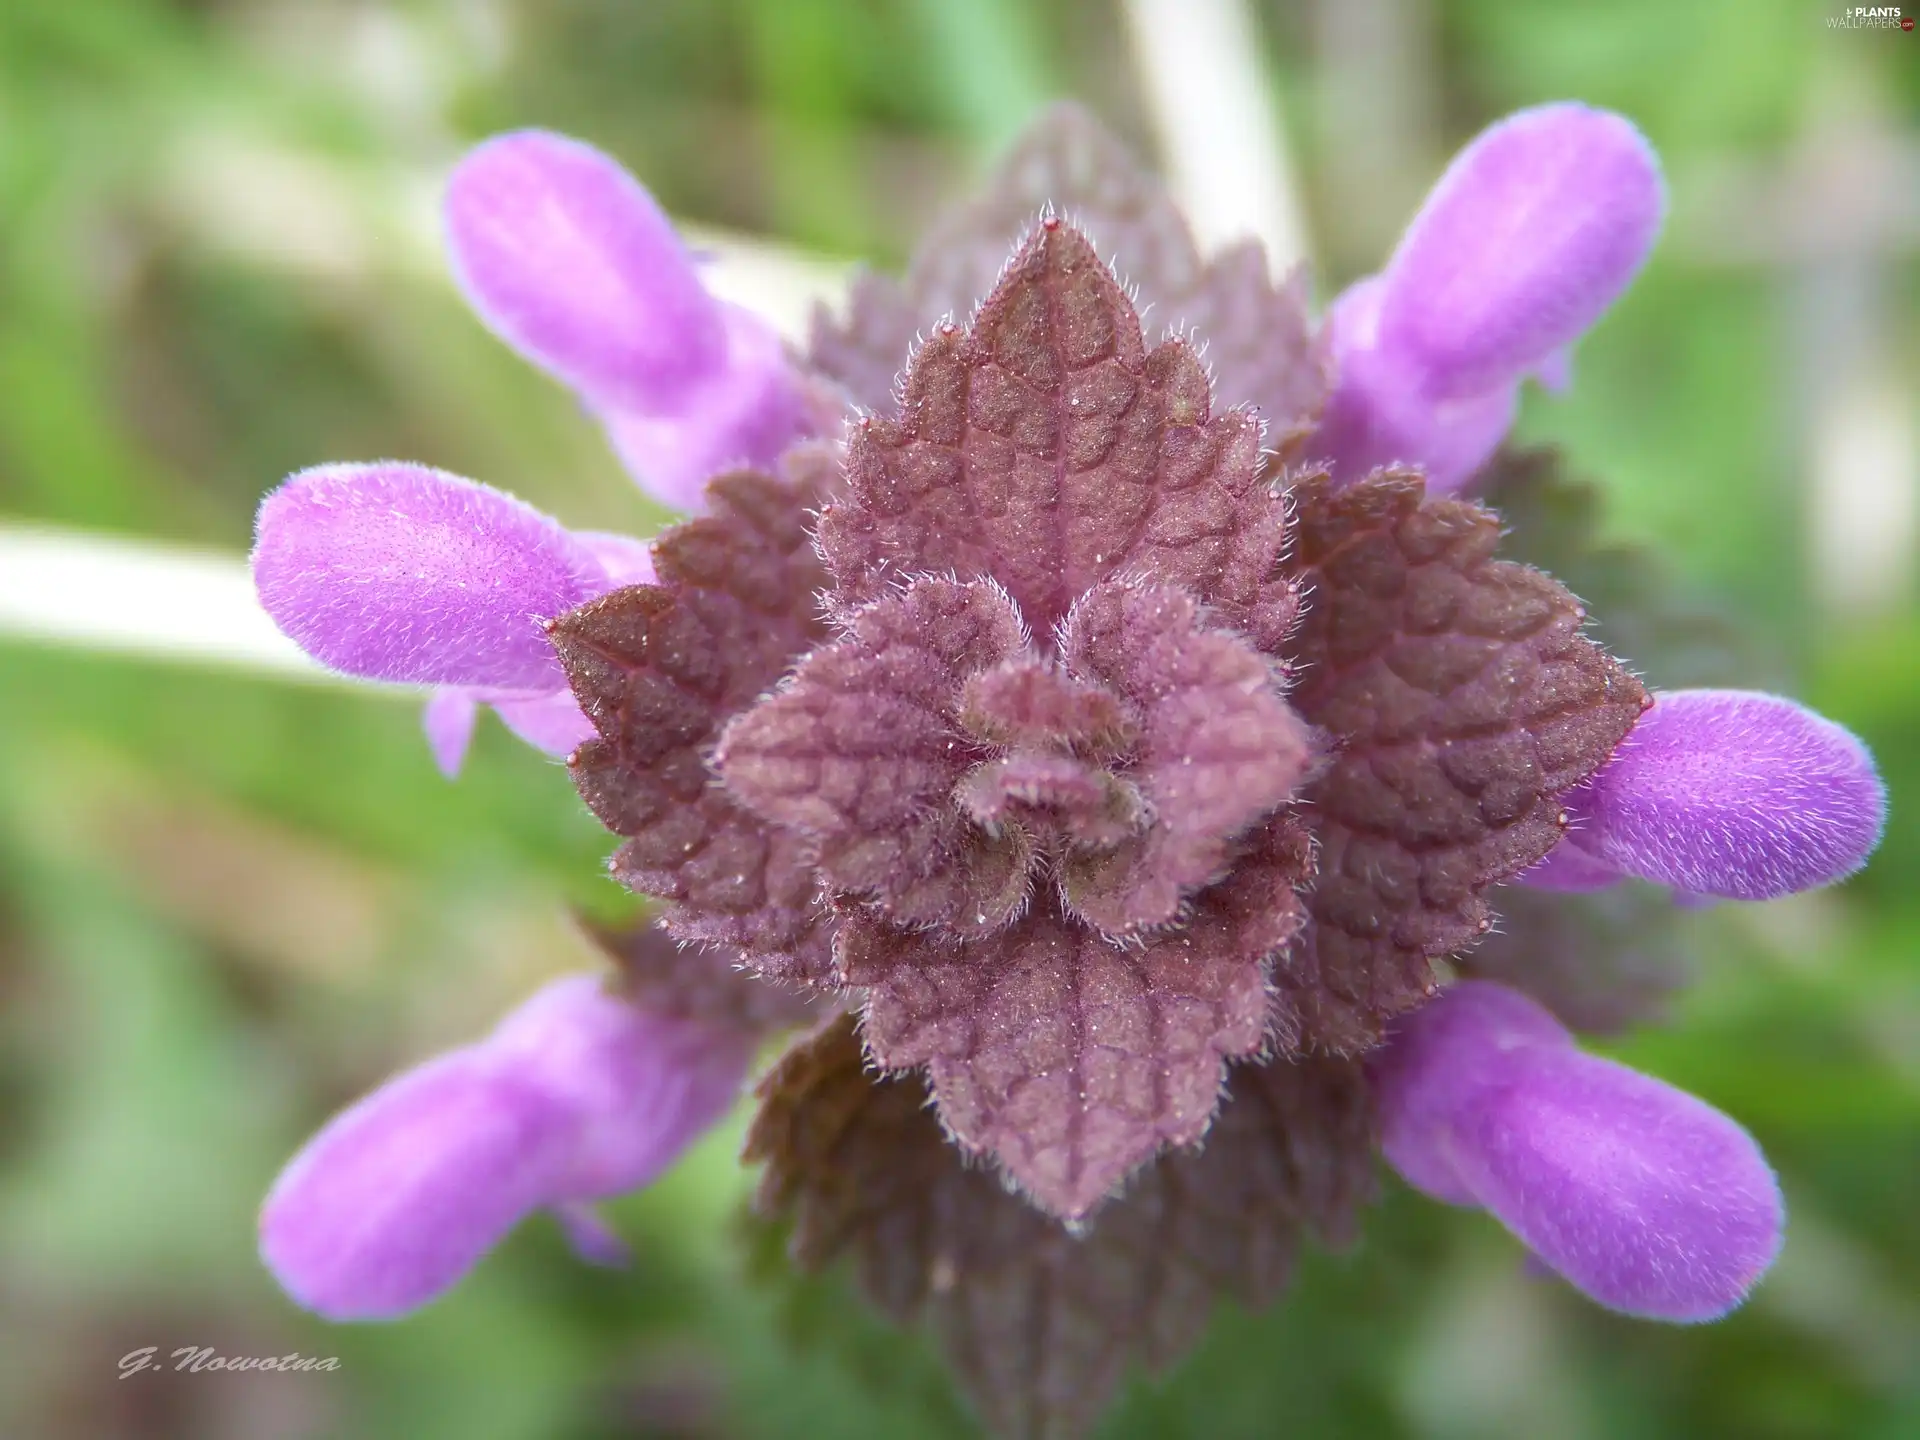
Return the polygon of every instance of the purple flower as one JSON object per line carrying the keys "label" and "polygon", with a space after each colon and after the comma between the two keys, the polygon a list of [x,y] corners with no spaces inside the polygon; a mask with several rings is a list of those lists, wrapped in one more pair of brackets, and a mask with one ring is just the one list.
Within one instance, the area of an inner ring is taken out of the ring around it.
{"label": "purple flower", "polygon": [[1502,986],[1464,981],[1408,1019],[1373,1062],[1386,1158],[1409,1183],[1447,1204],[1482,1206],[1499,1219],[1543,1262],[1601,1305],[1635,1315],[1684,1323],[1715,1319],[1739,1304],[1778,1254],[1785,1217],[1776,1179],[1751,1136],[1725,1115],[1664,1083],[1577,1049],[1570,1034],[1543,1007]]}
{"label": "purple flower", "polygon": [[1337,368],[1338,383],[1311,450],[1331,458],[1343,475],[1356,478],[1375,466],[1397,461],[1423,466],[1435,489],[1458,487],[1486,462],[1512,423],[1520,382],[1531,374],[1560,387],[1567,379],[1567,351],[1626,287],[1648,254],[1663,217],[1664,190],[1656,157],[1633,125],[1619,116],[1570,102],[1520,111],[1486,130],[1456,158],[1414,220],[1382,274],[1357,283],[1334,303],[1322,339]]}
{"label": "purple flower", "polygon": [[1603,770],[1564,797],[1572,826],[1567,837],[1525,880],[1548,889],[1595,890],[1628,874],[1671,887],[1687,895],[1762,901],[1832,883],[1857,871],[1877,844],[1885,821],[1886,790],[1866,749],[1851,732],[1785,698],[1748,691],[1694,690],[1660,694]]}
{"label": "purple flower", "polygon": [[647,491],[676,510],[699,509],[704,482],[731,463],[770,464],[805,426],[800,390],[775,332],[763,319],[709,295],[686,248],[648,192],[609,157],[584,143],[547,132],[526,131],[499,136],[474,149],[457,167],[448,185],[443,216],[452,269],[471,306],[495,334],[574,389],[605,424],[618,452]]}
{"label": "purple flower", "polygon": [[480,703],[492,703],[515,733],[547,752],[564,755],[592,732],[566,684],[541,623],[621,585],[649,580],[653,573],[645,544],[622,536],[571,532],[511,496],[457,476],[400,461],[320,466],[295,475],[263,501],[257,522],[252,574],[262,603],[282,629],[325,665],[366,679],[438,686],[423,719],[436,760],[449,776],[458,771]]}
{"label": "purple flower", "polygon": [[[295,1298],[333,1317],[396,1315],[438,1294],[532,1209],[551,1208],[590,1259],[621,1250],[589,1205],[653,1176],[736,1093],[752,1037],[800,1023],[786,985],[833,1013],[767,1074],[749,1148],[806,1264],[846,1252],[896,1314],[908,1294],[984,1375],[1027,1363],[1006,1350],[1072,1306],[1113,1375],[1056,1352],[1039,1357],[1096,1402],[1130,1359],[1164,1358],[1159,1295],[1182,1265],[1259,1299],[1303,1228],[1340,1235],[1371,1174],[1373,1136],[1412,1185],[1498,1216],[1549,1267],[1607,1307],[1666,1320],[1704,1321],[1740,1303],[1774,1258],[1784,1225],[1778,1186],[1750,1136],[1706,1104],[1579,1048],[1548,1009],[1485,980],[1438,992],[1443,969],[1489,931],[1503,882],[1590,891],[1635,874],[1694,897],[1769,898],[1848,875],[1878,841],[1886,798],[1864,747],[1843,729],[1778,696],[1690,690],[1654,698],[1584,631],[1585,607],[1554,577],[1501,555],[1501,517],[1457,495],[1506,434],[1523,378],[1565,382],[1568,349],[1625,287],[1650,248],[1665,203],[1656,161],[1625,119],[1554,104],[1493,126],[1458,158],[1384,270],[1340,298],[1315,350],[1298,293],[1249,266],[1138,244],[1176,262],[1149,287],[1211,320],[1154,344],[1127,289],[1064,214],[1079,200],[1169,244],[1185,223],[1147,182],[1098,186],[1111,142],[1058,115],[1012,169],[1022,215],[1043,178],[1054,206],[1003,267],[1004,213],[945,228],[902,287],[868,286],[807,362],[823,376],[906,362],[895,396],[833,441],[801,444],[803,388],[769,329],[713,299],[646,192],[595,150],[534,132],[485,144],[455,174],[446,211],[457,274],[487,324],[579,392],[654,493],[702,514],[652,543],[572,532],[503,493],[414,465],[333,466],[297,474],[262,505],[254,571],[265,607],[314,656],[354,675],[437,687],[425,725],[442,768],[456,768],[481,703],[568,765],[585,803],[620,838],[613,875],[658,903],[656,925],[617,949],[634,1004],[581,979],[551,986],[484,1041],[407,1073],[331,1122],[282,1176],[263,1214],[262,1253]],[[1277,455],[1198,359],[1213,326],[1225,374],[1288,406]],[[997,271],[964,325],[924,305],[952,276]],[[925,1276],[989,1245],[996,1265],[968,1268],[930,1293]]]}
{"label": "purple flower", "polygon": [[587,1259],[607,1261],[617,1243],[583,1205],[645,1185],[726,1112],[738,1095],[752,1045],[746,1031],[649,1014],[606,991],[594,974],[554,981],[513,1013],[488,1038],[408,1070],[333,1118],[286,1167],[262,1206],[260,1253],[275,1277],[297,1302],[333,1320],[394,1318],[437,1298],[534,1209],[554,1207]]}

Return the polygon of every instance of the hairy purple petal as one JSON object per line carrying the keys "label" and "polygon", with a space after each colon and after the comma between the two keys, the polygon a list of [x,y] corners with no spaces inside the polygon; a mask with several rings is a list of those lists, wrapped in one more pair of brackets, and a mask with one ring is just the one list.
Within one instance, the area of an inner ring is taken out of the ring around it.
{"label": "hairy purple petal", "polygon": [[602,569],[606,590],[630,585],[655,583],[656,577],[651,542],[618,533],[593,531],[575,531],[573,537],[592,554]]}
{"label": "hairy purple petal", "polygon": [[724,366],[727,344],[718,304],[704,288],[691,256],[649,193],[610,157],[579,141],[538,130],[496,136],[473,150],[453,172],[443,204],[446,239],[455,276],[473,308],[496,334],[603,408],[657,414],[677,413],[682,397]]}
{"label": "hairy purple petal", "polygon": [[1425,376],[1401,357],[1378,347],[1378,314],[1383,294],[1380,276],[1351,286],[1329,309],[1321,340],[1339,380],[1318,431],[1305,448],[1327,459],[1341,476],[1353,480],[1380,466],[1400,465],[1421,467],[1436,492],[1452,489],[1481,467],[1510,429],[1518,408],[1518,380],[1458,399],[1436,399],[1425,391]]}
{"label": "hairy purple petal", "polygon": [[669,414],[608,407],[600,415],[614,449],[647,492],[671,507],[690,512],[704,509],[704,486],[713,476],[736,466],[770,467],[807,426],[806,410],[779,337],[767,322],[737,306],[722,306],[725,351],[722,363],[710,376],[686,389]]}
{"label": "hairy purple petal", "polygon": [[503,492],[423,466],[382,462],[323,466],[297,473],[262,502],[251,566],[261,602],[280,627],[309,653],[330,667],[369,679],[545,693],[564,687],[565,679],[540,622],[573,608],[605,588],[604,571],[591,552],[555,522]]}
{"label": "hairy purple petal", "polygon": [[522,698],[494,698],[493,704],[502,721],[517,737],[546,754],[557,757],[567,756],[596,733],[570,690],[560,690],[544,695]]}
{"label": "hairy purple petal", "polygon": [[450,780],[458,777],[473,735],[480,705],[469,690],[447,687],[435,691],[422,711],[422,725],[437,767]]}
{"label": "hairy purple petal", "polygon": [[556,1181],[555,1199],[592,1199],[623,1193],[649,1183],[727,1112],[741,1088],[752,1040],[741,1030],[662,1018],[618,997],[595,974],[578,974],[551,983],[507,1018],[483,1044],[494,1065],[560,1101],[576,1119],[567,1161]]}
{"label": "hairy purple petal", "polygon": [[1666,198],[1657,158],[1639,131],[1623,117],[1575,103],[1559,103],[1519,111],[1488,128],[1455,159],[1409,228],[1387,268],[1377,343],[1423,369],[1434,397],[1455,399],[1481,393],[1556,362],[1626,288],[1648,255],[1662,221]]}
{"label": "hairy purple petal", "polygon": [[1851,732],[1783,697],[1733,690],[1693,690],[1662,693],[1603,770],[1566,798],[1580,852],[1611,868],[1697,894],[1752,900],[1772,898],[1836,881],[1858,870],[1878,841],[1885,819],[1885,791],[1866,748]]}
{"label": "hairy purple petal", "polygon": [[1318,447],[1353,475],[1394,460],[1421,464],[1437,487],[1456,485],[1484,463],[1510,422],[1518,383],[1531,374],[1563,382],[1569,368],[1568,349],[1623,291],[1648,254],[1664,213],[1664,189],[1656,158],[1638,131],[1622,117],[1569,102],[1522,111],[1489,128],[1458,156],[1415,219],[1382,275],[1356,287],[1330,314],[1326,343],[1340,374]]}
{"label": "hairy purple petal", "polygon": [[566,1119],[551,1099],[488,1068],[475,1051],[460,1051],[434,1060],[395,1079],[334,1118],[283,1171],[264,1204],[260,1226],[261,1257],[288,1293],[303,1306],[333,1320],[392,1318],[419,1307],[449,1287],[549,1195],[553,1177],[564,1160]]}
{"label": "hairy purple petal", "polygon": [[269,1268],[298,1302],[333,1319],[391,1318],[423,1305],[453,1284],[532,1209],[608,1196],[646,1184],[727,1111],[743,1080],[751,1042],[743,1032],[648,1014],[607,992],[597,976],[579,975],[554,982],[515,1012],[486,1040],[437,1058],[399,1076],[332,1119],[284,1170],[262,1208],[261,1253]]}
{"label": "hairy purple petal", "polygon": [[1778,1254],[1784,1218],[1777,1182],[1751,1135],[1706,1103],[1619,1064],[1583,1054],[1549,1012],[1514,992],[1486,982],[1464,982],[1402,1024],[1388,1050],[1374,1063],[1384,1153],[1409,1183],[1449,1203],[1481,1205],[1495,1215],[1543,1261],[1600,1304],[1631,1314],[1684,1323],[1716,1318],[1739,1304]]}

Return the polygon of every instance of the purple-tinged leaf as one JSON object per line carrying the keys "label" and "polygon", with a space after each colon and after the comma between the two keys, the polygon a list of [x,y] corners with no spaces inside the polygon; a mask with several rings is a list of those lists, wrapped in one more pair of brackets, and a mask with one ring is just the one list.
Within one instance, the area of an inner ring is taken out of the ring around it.
{"label": "purple-tinged leaf", "polygon": [[706,759],[724,721],[771,687],[822,634],[812,598],[822,578],[805,530],[812,491],[752,473],[718,479],[710,490],[714,514],[668,530],[653,546],[660,583],[621,589],[560,619],[552,639],[579,703],[598,731],[568,762],[577,787],[601,822],[628,841],[614,856],[613,873],[632,889],[669,901],[662,921],[674,938],[739,948],[750,964],[770,974],[825,977],[829,957],[811,866],[801,837],[769,829],[711,781]]}
{"label": "purple-tinged leaf", "polygon": [[1082,597],[1063,628],[1062,647],[1070,667],[1080,675],[1100,680],[1128,702],[1139,717],[1140,737],[1125,777],[1142,795],[1152,823],[1139,836],[1113,850],[1068,854],[1062,872],[1063,894],[1071,911],[1103,933],[1115,936],[1173,921],[1192,892],[1221,877],[1232,857],[1232,841],[1290,798],[1307,762],[1306,730],[1279,694],[1271,661],[1230,632],[1207,628],[1198,606],[1184,591],[1165,585],[1107,583]]}
{"label": "purple-tinged leaf", "polygon": [[965,1149],[991,1154],[1017,1186],[1048,1212],[1073,1220],[1089,1214],[1137,1167],[1165,1146],[1196,1142],[1214,1117],[1226,1061],[1255,1053],[1265,1041],[1269,1007],[1263,934],[1202,902],[1188,925],[1122,949],[1043,906],[1000,933],[969,941],[903,930],[857,915],[843,923],[836,952],[842,981],[869,990],[864,1032],[876,1062],[891,1070],[926,1065],[942,1121]]}
{"label": "purple-tinged leaf", "polygon": [[966,332],[950,324],[938,328],[909,364],[899,419],[864,419],[849,435],[846,490],[821,515],[818,540],[844,607],[870,602],[903,577],[932,572],[993,579],[1008,589],[1034,633],[1048,633],[1087,588],[1128,568],[1144,568],[1221,608],[1231,624],[1259,605],[1285,534],[1282,504],[1261,481],[1258,421],[1239,411],[1213,416],[1204,368],[1186,343],[1173,340],[1148,353],[1131,302],[1081,234],[1050,220],[1028,238]]}
{"label": "purple-tinged leaf", "polygon": [[584,932],[608,955],[618,974],[616,989],[622,999],[644,1013],[668,1019],[693,1021],[715,1033],[736,1032],[757,1040],[821,1019],[831,1008],[812,992],[799,992],[756,977],[739,968],[731,954],[702,945],[677,943],[656,921],[644,920],[615,928],[581,921]]}
{"label": "purple-tinged leaf", "polygon": [[1562,586],[1537,570],[1492,558],[1501,532],[1495,516],[1464,501],[1425,498],[1419,477],[1386,471],[1341,491],[1316,478],[1297,487],[1298,539],[1291,572],[1312,597],[1294,647],[1300,678],[1291,700],[1303,717],[1335,738],[1327,766],[1305,790],[1319,851],[1319,874],[1307,903],[1314,921],[1274,974],[1288,1015],[1280,1027],[1283,1044],[1351,1052],[1378,1042],[1384,1022],[1432,993],[1431,960],[1465,948],[1491,927],[1484,890],[1534,864],[1557,842],[1567,824],[1559,796],[1602,765],[1642,713],[1646,693],[1624,669],[1580,634],[1582,608]]}
{"label": "purple-tinged leaf", "polygon": [[943,1138],[920,1076],[875,1077],[867,1072],[852,1021],[841,1018],[794,1046],[765,1079],[745,1154],[766,1166],[756,1203],[763,1214],[791,1220],[790,1249],[796,1264],[811,1270],[848,1258],[870,1300],[899,1322],[925,1321],[987,1425],[998,1435],[1076,1437],[1090,1428],[1132,1369],[1162,1372],[1199,1340],[1220,1295],[1260,1309],[1283,1291],[1303,1232],[1337,1244],[1351,1238],[1354,1213],[1372,1192],[1372,1114],[1365,1077],[1354,1063],[1327,1059],[1233,1069],[1227,1099],[1203,1149],[1163,1155],[1076,1235],[1020,1201]]}
{"label": "purple-tinged leaf", "polygon": [[813,841],[821,875],[840,891],[870,896],[908,924],[941,922],[1007,888],[1005,866],[979,854],[990,842],[950,801],[955,786],[968,769],[988,756],[956,723],[967,679],[1023,653],[1027,639],[1018,614],[1004,592],[990,584],[927,579],[878,600],[852,618],[841,641],[814,651],[780,692],[733,720],[723,737],[714,762],[730,793],[758,815]]}
{"label": "purple-tinged leaf", "polygon": [[1137,725],[1113,691],[1076,679],[1049,663],[1028,656],[975,674],[968,681],[962,698],[961,725],[973,736],[987,744],[1013,749],[1066,751],[1094,759],[1113,759],[1128,752],[1137,739]]}
{"label": "purple-tinged leaf", "polygon": [[997,282],[1012,244],[1048,209],[1084,232],[1130,286],[1153,334],[1190,333],[1202,342],[1223,405],[1255,405],[1268,425],[1268,443],[1283,451],[1310,429],[1325,399],[1327,376],[1308,335],[1303,276],[1297,273],[1278,287],[1269,280],[1264,255],[1255,243],[1236,245],[1204,264],[1184,218],[1163,187],[1084,108],[1060,103],[1039,116],[989,176],[977,197],[940,219],[918,247],[904,283],[866,273],[856,278],[845,322],[816,311],[809,358],[818,369],[841,382],[860,405],[877,413],[892,413],[896,378],[914,341],[946,319],[964,320]]}

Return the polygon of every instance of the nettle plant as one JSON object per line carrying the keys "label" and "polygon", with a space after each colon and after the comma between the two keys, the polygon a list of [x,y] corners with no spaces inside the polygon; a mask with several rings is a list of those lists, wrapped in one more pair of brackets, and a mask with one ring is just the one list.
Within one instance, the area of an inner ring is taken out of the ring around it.
{"label": "nettle plant", "polygon": [[266,608],[319,661],[366,679],[436,686],[425,727],[443,769],[457,770],[480,705],[566,764],[589,808],[620,838],[613,875],[657,904],[643,928],[602,936],[615,970],[553,983],[482,1040],[400,1076],[331,1121],[281,1176],[262,1212],[262,1254],[293,1298],[334,1319],[395,1317],[435,1298],[531,1211],[552,1208],[590,1259],[619,1253],[591,1202],[645,1184],[731,1107],[768,1039],[790,1037],[758,1080],[746,1155],[801,1267],[849,1259],[873,1301],[903,1322],[926,1320],[990,1427],[1016,1435],[1084,1430],[1132,1366],[1164,1367],[1196,1340],[1217,1297],[1270,1303],[1304,1234],[1343,1243],[1375,1187],[1375,1155],[1431,1197],[1492,1212],[1544,1266],[1605,1307],[1658,1320],[1707,1321],[1738,1305],[1778,1252],[1784,1219],[1777,1181],[1748,1133],[1703,1102],[1579,1047],[1571,1033],[1643,1019],[1676,979],[1645,956],[1675,901],[1770,899],[1856,870],[1879,836],[1885,800],[1869,756],[1848,732],[1781,697],[1728,689],[1649,691],[1592,637],[1575,593],[1507,548],[1554,555],[1580,587],[1628,606],[1614,633],[1703,653],[1711,624],[1673,605],[1641,561],[1593,546],[1590,498],[1545,455],[1501,451],[1524,379],[1565,383],[1568,349],[1626,286],[1652,246],[1665,203],[1655,156],[1621,117],[1565,103],[1513,115],[1457,158],[1385,267],[1310,320],[1299,278],[1275,285],[1254,243],[1204,259],[1163,190],[1081,111],[1049,112],[974,201],[937,225],[901,282],[867,275],[797,354],[755,316],[716,299],[651,197],[603,154],[543,132],[490,140],[456,169],[445,204],[454,274],[486,324],[581,395],[643,487],[696,516],[649,541],[571,531],[495,489],[403,462],[331,465],[296,474],[262,504],[253,569]]}

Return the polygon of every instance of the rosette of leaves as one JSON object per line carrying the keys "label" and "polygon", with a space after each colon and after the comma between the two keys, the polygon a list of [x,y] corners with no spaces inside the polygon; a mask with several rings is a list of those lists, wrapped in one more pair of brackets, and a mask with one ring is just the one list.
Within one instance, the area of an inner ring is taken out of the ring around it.
{"label": "rosette of leaves", "polygon": [[[1217,1295],[1259,1304],[1278,1292],[1302,1231],[1338,1242],[1371,1185],[1372,1116],[1363,1056],[1392,1020],[1435,993],[1435,965],[1491,928],[1487,891],[1545,856],[1567,823],[1556,798],[1603,763],[1647,703],[1639,683],[1583,634],[1581,605],[1548,574],[1498,557],[1500,521],[1471,501],[1427,496],[1417,472],[1341,477],[1289,468],[1284,440],[1309,428],[1325,387],[1296,287],[1272,287],[1257,253],[1206,266],[1158,193],[1103,160],[1098,204],[1064,184],[1060,208],[1143,226],[1178,263],[1137,283],[1169,299],[1172,317],[1268,315],[1245,364],[1203,363],[1198,322],[1150,345],[1134,301],[1083,231],[1050,213],[1030,227],[964,324],[942,277],[981,275],[979,226],[949,224],[903,288],[867,288],[848,333],[821,333],[819,366],[861,392],[849,355],[948,306],[904,364],[895,400],[852,415],[843,445],[801,448],[779,475],[735,474],[714,482],[709,514],[666,533],[653,550],[659,583],[617,591],[561,618],[551,633],[597,736],[569,761],[581,794],[623,842],[612,865],[620,880],[661,902],[665,931],[777,983],[826,995],[843,1012],[798,1042],[763,1082],[748,1153],[766,1164],[761,1204],[791,1222],[794,1259],[812,1267],[846,1256],[884,1311],[927,1321],[989,1422],[1008,1434],[1075,1434],[1097,1415],[1129,1364],[1161,1366],[1194,1341]],[[1090,141],[1074,120],[1028,146],[1022,185]]]}

